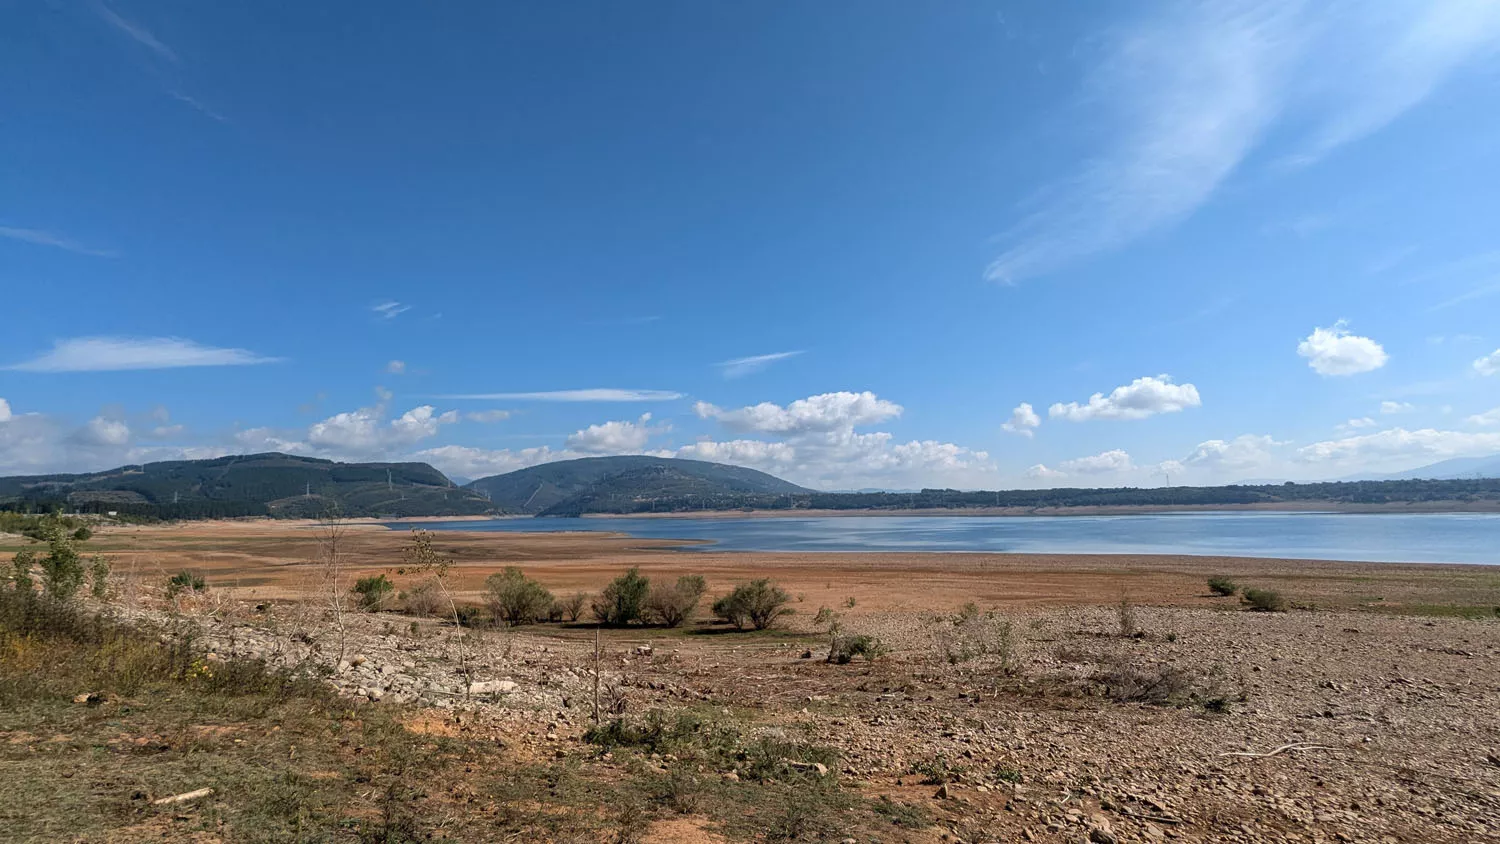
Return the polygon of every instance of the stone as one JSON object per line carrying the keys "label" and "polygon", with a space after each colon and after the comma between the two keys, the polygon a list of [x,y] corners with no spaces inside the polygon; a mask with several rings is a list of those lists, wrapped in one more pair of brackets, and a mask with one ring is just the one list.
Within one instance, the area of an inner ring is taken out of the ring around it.
{"label": "stone", "polygon": [[475,695],[507,695],[513,693],[518,687],[517,683],[511,680],[478,681],[470,685],[468,694]]}

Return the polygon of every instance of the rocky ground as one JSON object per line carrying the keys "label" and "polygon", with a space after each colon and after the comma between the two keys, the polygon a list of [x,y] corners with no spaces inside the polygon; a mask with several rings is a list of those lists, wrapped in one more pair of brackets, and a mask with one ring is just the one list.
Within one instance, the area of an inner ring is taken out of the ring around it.
{"label": "rocky ground", "polygon": [[[875,636],[891,649],[878,660],[829,664],[827,628],[802,611],[776,634],[722,632],[705,621],[686,631],[602,630],[598,669],[600,708],[635,719],[654,709],[708,709],[767,730],[790,732],[838,749],[841,782],[861,792],[923,807],[938,824],[928,831],[895,831],[889,841],[1362,841],[1465,842],[1500,838],[1500,621],[1302,609],[1284,613],[1244,612],[1233,598],[1189,607],[1141,607],[1031,606],[974,622],[969,634],[987,653],[953,663],[953,622],[932,611],[842,608],[841,631]],[[135,611],[195,629],[214,656],[247,655],[319,672],[346,694],[407,708],[428,724],[460,723],[537,756],[599,758],[582,739],[596,700],[594,631],[584,624],[462,631],[437,621],[389,613],[346,613],[342,625],[324,608],[305,603],[220,600],[185,603],[176,614],[143,605]],[[692,825],[672,840],[720,840]]]}

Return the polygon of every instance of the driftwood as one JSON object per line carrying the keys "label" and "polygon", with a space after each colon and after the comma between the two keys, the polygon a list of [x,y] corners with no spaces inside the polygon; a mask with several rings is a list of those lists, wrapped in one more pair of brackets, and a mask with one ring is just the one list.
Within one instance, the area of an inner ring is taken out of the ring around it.
{"label": "driftwood", "polygon": [[199,789],[171,796],[158,799],[153,801],[153,805],[165,805],[182,803],[208,796],[214,793],[212,786]]}
{"label": "driftwood", "polygon": [[1283,745],[1265,753],[1243,752],[1230,752],[1218,754],[1222,757],[1234,757],[1256,759],[1270,758],[1285,752],[1296,752],[1316,750],[1336,750],[1336,748],[1300,742],[1294,742]]}

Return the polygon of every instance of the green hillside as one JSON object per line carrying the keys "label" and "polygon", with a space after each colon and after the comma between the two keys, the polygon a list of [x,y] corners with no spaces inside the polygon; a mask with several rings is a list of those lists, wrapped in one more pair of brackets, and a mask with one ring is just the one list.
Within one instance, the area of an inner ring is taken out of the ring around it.
{"label": "green hillside", "polygon": [[[578,459],[544,464],[471,482],[466,488],[488,496],[495,507],[505,512],[556,515],[583,512],[634,512],[651,510],[650,501],[666,499],[690,502],[695,509],[718,509],[716,504],[748,495],[769,496],[804,493],[808,490],[762,472],[742,467],[700,461],[644,456],[616,456]],[[670,511],[687,507],[663,506]]]}
{"label": "green hillside", "polygon": [[335,508],[347,516],[380,516],[465,515],[489,513],[494,509],[483,497],[453,485],[443,474],[425,463],[347,463],[268,452],[204,460],[170,461],[127,466],[98,473],[0,477],[0,506],[9,509],[43,509],[55,506],[88,512],[116,511],[130,515],[163,518],[198,518],[266,515],[280,517],[317,516]]}

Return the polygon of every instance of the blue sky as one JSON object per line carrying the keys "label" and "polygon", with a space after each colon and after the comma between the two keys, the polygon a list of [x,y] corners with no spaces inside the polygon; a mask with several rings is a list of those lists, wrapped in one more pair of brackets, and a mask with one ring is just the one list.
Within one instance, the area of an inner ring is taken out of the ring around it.
{"label": "blue sky", "polygon": [[420,459],[467,478],[588,454],[647,452],[742,463],[822,488],[1159,484],[1338,477],[1500,452],[1500,108],[1500,6],[1492,2],[914,3],[116,3],[10,4],[1,9],[0,272],[7,318],[0,343],[0,473],[30,473],[275,449],[343,459]]}

